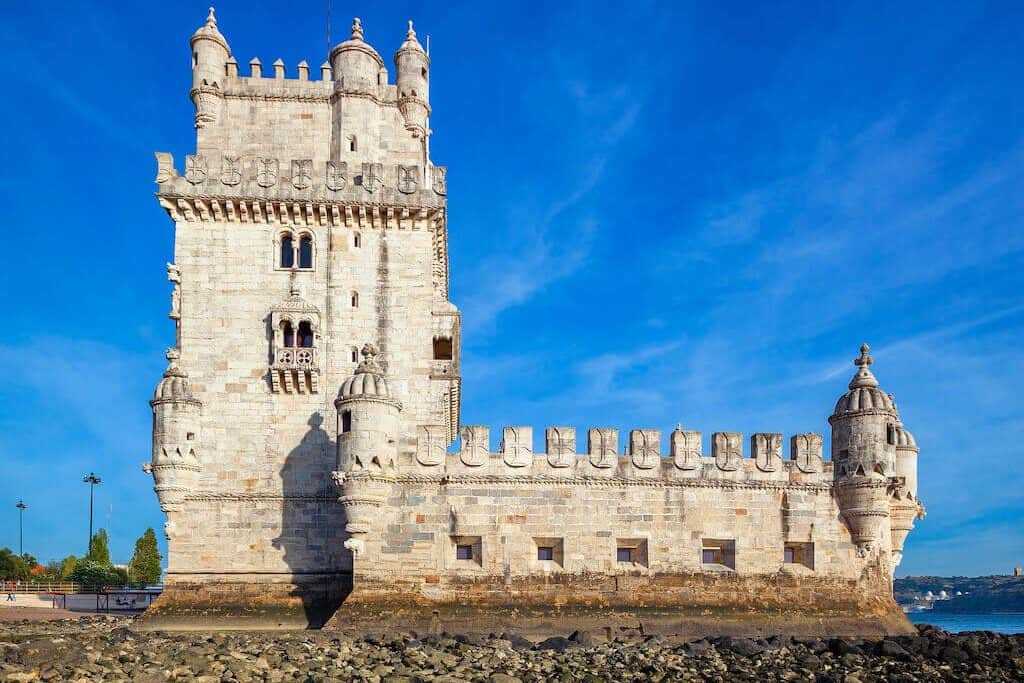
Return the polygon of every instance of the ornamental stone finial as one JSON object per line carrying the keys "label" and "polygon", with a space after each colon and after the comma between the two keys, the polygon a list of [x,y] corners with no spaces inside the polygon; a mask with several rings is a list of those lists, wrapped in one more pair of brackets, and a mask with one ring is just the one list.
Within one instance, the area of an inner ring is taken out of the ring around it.
{"label": "ornamental stone finial", "polygon": [[361,21],[357,16],[353,20],[351,31],[352,31],[351,38],[355,40],[363,40],[363,30],[361,25]]}
{"label": "ornamental stone finial", "polygon": [[210,6],[208,16],[206,20],[206,25],[210,27],[216,28],[216,24],[215,11],[213,6]]}
{"label": "ornamental stone finial", "polygon": [[869,355],[870,347],[867,343],[863,343],[860,348],[860,357],[854,360],[854,364],[859,367],[863,367],[870,366],[873,362],[873,358]]}
{"label": "ornamental stone finial", "polygon": [[416,34],[413,27],[413,20],[409,19],[408,22],[408,28],[407,32],[406,39],[416,39]]}
{"label": "ornamental stone finial", "polygon": [[165,352],[165,357],[170,363],[174,363],[180,359],[180,351],[176,348],[168,348]]}

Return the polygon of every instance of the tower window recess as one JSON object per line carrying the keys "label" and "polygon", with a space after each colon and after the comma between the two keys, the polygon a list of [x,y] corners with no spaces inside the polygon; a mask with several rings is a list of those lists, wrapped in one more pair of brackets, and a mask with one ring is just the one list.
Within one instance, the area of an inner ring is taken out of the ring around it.
{"label": "tower window recess", "polygon": [[361,235],[358,231],[353,234],[353,245],[356,249],[361,247]]}
{"label": "tower window recess", "polygon": [[358,292],[353,291],[351,294],[351,307],[355,308],[359,307],[359,296]]}
{"label": "tower window recess", "polygon": [[297,346],[305,348],[313,348],[313,333],[311,323],[307,321],[303,321],[299,323],[298,332]]}
{"label": "tower window recess", "polygon": [[349,149],[350,152],[354,152],[358,151],[357,139],[355,135],[350,135],[347,137]]}
{"label": "tower window recess", "polygon": [[564,546],[562,538],[546,537],[541,538],[534,538],[535,553],[536,561],[543,564],[538,567],[548,570],[554,567],[562,568],[564,559]]}
{"label": "tower window recess", "polygon": [[626,563],[631,564],[633,561],[632,552],[633,554],[633,548],[617,548],[616,553],[616,561],[619,563]]}
{"label": "tower window recess", "polygon": [[887,442],[890,445],[895,445],[896,441],[895,434],[895,429],[894,425],[890,424],[886,428]]}
{"label": "tower window recess", "polygon": [[442,360],[449,361],[453,359],[453,348],[452,339],[444,337],[433,338],[433,356],[434,360]]}
{"label": "tower window recess", "polygon": [[455,556],[458,566],[463,568],[473,564],[478,566],[482,565],[482,552],[481,537],[477,536],[452,536],[451,540],[454,546]]}
{"label": "tower window recess", "polygon": [[342,412],[341,417],[341,429],[342,433],[346,433],[351,432],[352,427],[351,422],[351,411],[346,410]]}
{"label": "tower window recess", "polygon": [[540,561],[553,561],[554,557],[554,546],[539,546],[537,549],[537,559]]}
{"label": "tower window recess", "polygon": [[277,268],[282,269],[291,269],[296,266],[303,270],[314,270],[315,247],[313,235],[307,232],[293,234],[290,230],[279,233],[277,240]]}
{"label": "tower window recess", "polygon": [[735,540],[711,539],[703,539],[702,543],[701,558],[702,566],[707,569],[730,569],[735,570],[736,566],[735,555]]}
{"label": "tower window recess", "polygon": [[792,542],[784,544],[784,563],[801,565],[813,570],[814,568],[814,543],[802,543]]}
{"label": "tower window recess", "polygon": [[358,362],[359,350],[355,347],[351,347],[351,362],[356,363]]}

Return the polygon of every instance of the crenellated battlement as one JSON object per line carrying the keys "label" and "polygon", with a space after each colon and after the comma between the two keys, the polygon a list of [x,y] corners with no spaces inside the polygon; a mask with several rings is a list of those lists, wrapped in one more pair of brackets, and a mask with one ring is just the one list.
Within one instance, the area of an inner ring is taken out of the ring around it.
{"label": "crenellated battlement", "polygon": [[783,460],[782,433],[757,433],[750,436],[750,452],[745,458],[742,434],[735,432],[715,432],[710,436],[711,454],[702,453],[702,432],[677,428],[668,435],[668,452],[663,452],[661,431],[648,429],[631,429],[620,453],[618,430],[613,428],[588,428],[586,452],[578,452],[576,429],[571,427],[548,427],[545,431],[545,451],[533,452],[533,428],[526,426],[503,427],[498,449],[492,450],[490,428],[486,426],[464,426],[461,430],[461,449],[450,454],[445,451],[444,426],[422,425],[418,429],[413,469],[420,473],[459,475],[543,476],[618,479],[645,479],[657,481],[694,480],[748,481],[814,483],[833,480],[831,463],[822,461],[822,435],[812,433],[792,435],[789,459]]}

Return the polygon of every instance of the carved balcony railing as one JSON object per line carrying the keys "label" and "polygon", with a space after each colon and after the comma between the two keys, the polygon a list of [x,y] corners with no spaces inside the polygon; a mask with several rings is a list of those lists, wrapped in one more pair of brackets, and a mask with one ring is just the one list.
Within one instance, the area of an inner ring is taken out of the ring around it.
{"label": "carved balcony railing", "polygon": [[430,375],[432,379],[453,379],[459,377],[459,370],[457,362],[453,360],[431,360]]}
{"label": "carved balcony railing", "polygon": [[271,366],[271,379],[273,391],[277,393],[318,393],[319,385],[319,369],[317,349],[310,347],[275,347],[273,362]]}

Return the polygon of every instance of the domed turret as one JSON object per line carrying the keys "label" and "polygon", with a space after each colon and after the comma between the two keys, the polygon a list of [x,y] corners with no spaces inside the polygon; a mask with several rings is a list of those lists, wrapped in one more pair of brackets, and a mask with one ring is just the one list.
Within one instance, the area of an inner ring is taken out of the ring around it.
{"label": "domed turret", "polygon": [[150,401],[154,416],[153,444],[151,461],[143,468],[154,475],[156,492],[162,509],[166,512],[176,509],[186,494],[192,489],[199,472],[199,435],[201,402],[193,396],[189,379],[186,372],[179,366],[180,353],[175,349],[169,349],[166,354],[169,364]]}
{"label": "domed turret", "polygon": [[912,434],[901,422],[897,421],[895,428],[896,451],[895,474],[898,484],[891,489],[890,510],[891,547],[895,566],[900,563],[905,540],[914,525],[914,520],[924,518],[924,508],[917,496],[917,464],[919,448]]}
{"label": "domed turret", "polygon": [[362,538],[371,528],[374,509],[383,503],[386,485],[381,479],[395,476],[397,464],[397,432],[401,403],[390,396],[381,365],[377,361],[377,349],[371,344],[366,344],[361,351],[363,358],[352,376],[343,383],[335,404],[338,416],[338,465],[333,477],[341,490],[340,501],[345,509],[347,518],[346,530],[357,543],[346,546],[357,552],[362,546]]}
{"label": "domed turret", "polygon": [[887,489],[891,477],[895,476],[897,411],[892,396],[879,389],[879,383],[869,368],[873,361],[868,344],[862,344],[860,357],[853,362],[859,368],[849,384],[849,391],[838,400],[834,413],[829,419],[832,429],[832,455],[836,492],[839,504],[854,541],[863,556],[871,551],[879,537],[882,526],[888,515]]}
{"label": "domed turret", "polygon": [[349,91],[376,93],[381,85],[386,85],[387,73],[382,59],[375,49],[363,40],[363,30],[359,18],[354,18],[352,28],[351,37],[331,50],[330,57],[336,87]]}
{"label": "domed turret", "polygon": [[227,64],[231,55],[228,43],[218,29],[213,7],[210,7],[206,23],[195,32],[190,40],[192,55],[192,86],[190,95],[196,110],[195,126],[199,129],[217,120],[222,106],[222,85],[227,72]]}
{"label": "domed turret", "polygon": [[406,127],[418,136],[429,134],[428,119],[430,113],[429,100],[429,73],[430,59],[419,42],[410,19],[405,40],[394,56],[400,110],[406,122]]}

